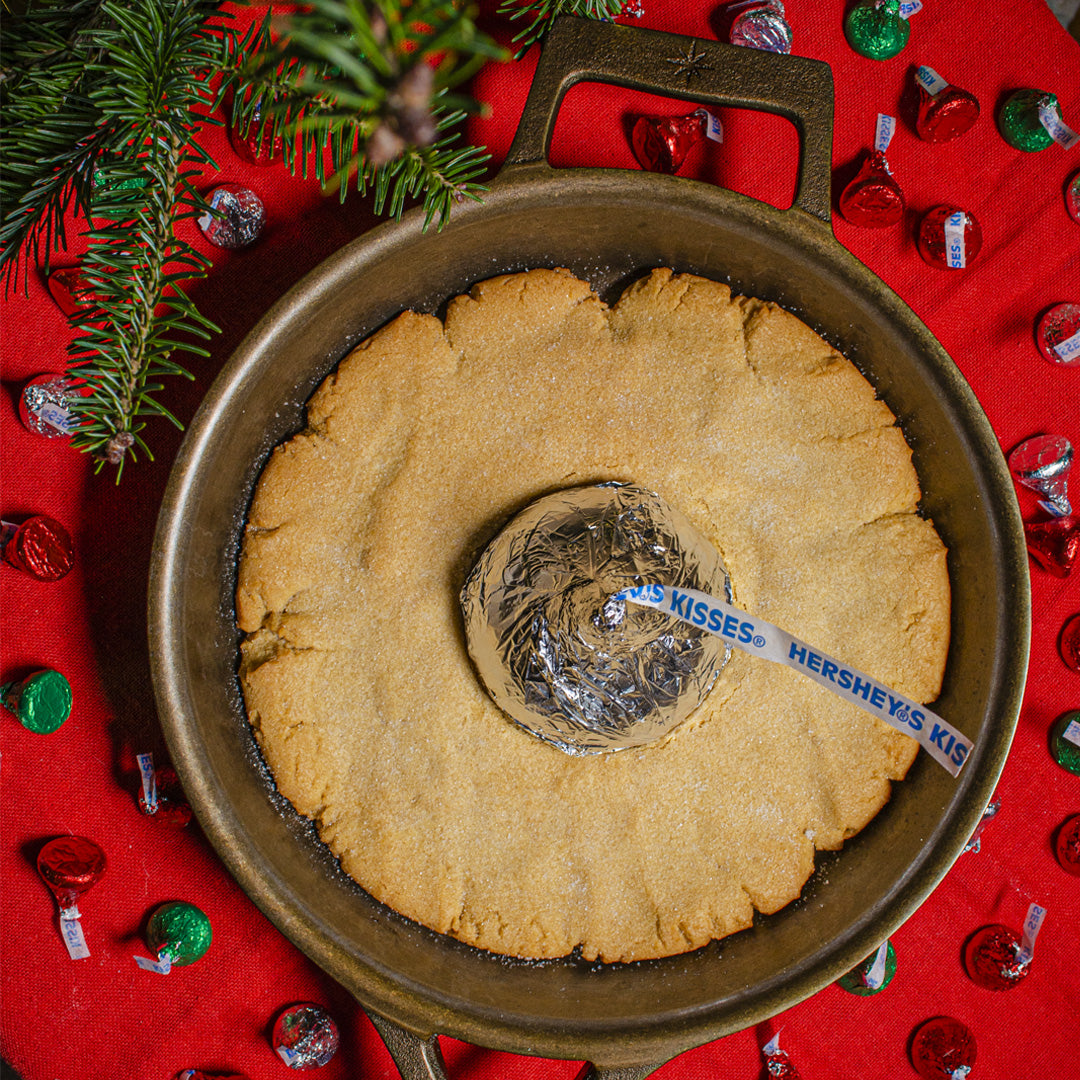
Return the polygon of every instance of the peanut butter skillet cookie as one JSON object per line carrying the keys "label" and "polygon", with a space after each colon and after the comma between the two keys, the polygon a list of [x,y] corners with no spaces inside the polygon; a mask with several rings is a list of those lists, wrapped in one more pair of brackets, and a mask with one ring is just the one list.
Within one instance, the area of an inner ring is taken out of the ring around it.
{"label": "peanut butter skillet cookie", "polygon": [[949,595],[945,547],[916,507],[921,493],[908,448],[891,412],[853,365],[788,312],[709,280],[659,269],[635,284],[610,308],[567,271],[536,270],[486,281],[451,302],[444,320],[406,311],[355,350],[311,397],[306,430],[275,450],[256,489],[243,546],[236,600],[242,644],[241,678],[250,721],[280,792],[311,819],[347,872],[376,898],[412,920],[486,950],[535,959],[580,952],[587,960],[628,961],[680,953],[750,926],[755,910],[772,913],[796,898],[813,868],[815,849],[835,849],[874,818],[915,758],[917,743],[789,669],[734,652],[700,707],[671,736],[643,748],[571,757],[509,722],[485,692],[466,649],[457,595],[478,555],[509,517],[542,494],[586,483],[622,480],[658,493],[716,547],[730,576],[734,603],[924,703],[937,697],[948,647]]}

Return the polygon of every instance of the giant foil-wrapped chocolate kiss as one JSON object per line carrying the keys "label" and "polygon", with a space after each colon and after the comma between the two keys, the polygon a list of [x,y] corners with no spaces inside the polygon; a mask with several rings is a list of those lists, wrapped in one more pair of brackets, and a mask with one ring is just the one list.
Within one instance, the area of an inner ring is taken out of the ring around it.
{"label": "giant foil-wrapped chocolate kiss", "polygon": [[535,501],[511,520],[486,548],[466,580],[460,596],[470,654],[485,687],[502,710],[521,727],[567,753],[581,755],[640,746],[662,738],[684,721],[705,697],[731,652],[719,638],[672,615],[628,604],[614,594],[649,581],[732,599],[730,580],[718,552],[685,517],[654,494],[639,487],[608,483],[559,491]]}

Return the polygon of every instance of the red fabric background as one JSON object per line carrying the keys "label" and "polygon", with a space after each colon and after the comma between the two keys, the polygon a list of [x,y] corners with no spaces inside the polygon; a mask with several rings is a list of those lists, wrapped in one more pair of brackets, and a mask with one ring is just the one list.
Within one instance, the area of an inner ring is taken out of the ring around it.
{"label": "red fabric background", "polygon": [[[268,1044],[273,1017],[287,1003],[311,999],[329,1006],[342,1030],[342,1050],[317,1076],[395,1078],[389,1056],[357,1004],[278,933],[232,881],[196,826],[175,833],[138,814],[136,752],[167,758],[152,699],[145,634],[145,587],[155,515],[180,436],[159,421],[147,432],[157,458],[128,468],[119,487],[71,448],[30,435],[17,421],[14,404],[26,378],[63,367],[67,324],[33,274],[27,296],[8,296],[3,317],[3,518],[46,512],[68,525],[79,549],[76,569],[60,583],[41,585],[3,566],[3,681],[52,665],[68,675],[77,701],[72,719],[52,736],[30,735],[7,713],[0,715],[3,768],[0,879],[3,883],[2,1052],[26,1080],[99,1076],[117,1080],[165,1080],[184,1068],[246,1071],[253,1079],[290,1076]],[[977,393],[1005,450],[1040,430],[1064,435],[1080,448],[1080,370],[1051,366],[1036,352],[1031,331],[1038,313],[1055,302],[1080,299],[1080,227],[1065,214],[1062,187],[1080,165],[1080,147],[1028,155],[1009,148],[993,127],[997,103],[1013,87],[1034,86],[1057,93],[1066,123],[1080,128],[1080,51],[1039,0],[974,6],[959,0],[931,0],[912,20],[912,42],[898,58],[878,63],[855,55],[842,38],[840,3],[791,2],[794,53],[829,61],[836,83],[835,181],[845,182],[871,139],[878,111],[901,117],[888,159],[908,198],[909,218],[902,227],[870,232],[835,220],[837,238],[896,290],[939,337]],[[963,855],[930,900],[893,936],[900,968],[884,993],[860,1000],[833,986],[768,1023],[688,1052],[659,1070],[661,1080],[762,1076],[760,1047],[776,1028],[803,1078],[914,1078],[906,1048],[911,1031],[928,1016],[951,1013],[972,1027],[980,1046],[974,1078],[1080,1077],[1080,935],[1077,920],[1080,882],[1057,867],[1050,842],[1059,822],[1080,810],[1080,780],[1054,764],[1047,750],[1047,728],[1065,710],[1080,707],[1080,678],[1058,658],[1056,639],[1066,618],[1080,611],[1080,571],[1062,581],[1032,568],[1034,624],[1030,675],[1016,738],[998,790],[1003,810],[985,832],[981,853]],[[250,185],[267,203],[268,226],[258,245],[239,253],[213,251],[215,270],[192,290],[201,309],[224,327],[209,360],[191,362],[195,384],[175,380],[165,400],[186,421],[228,355],[275,297],[373,221],[367,203],[352,197],[341,207],[277,165],[261,169],[242,164],[219,131],[206,139],[225,179]],[[728,112],[725,144],[698,147],[682,172],[785,206],[791,201],[797,145],[792,128],[774,117]],[[687,105],[586,85],[570,93],[558,124],[552,163],[635,168],[623,131],[627,116],[643,111],[687,112]],[[69,962],[58,934],[55,905],[33,866],[43,840],[69,831],[89,835],[107,849],[109,871],[80,904],[92,958]],[[1049,909],[1029,977],[1009,994],[988,993],[967,979],[959,959],[963,940],[980,925],[997,920],[1018,927],[1032,899]],[[189,899],[209,913],[215,944],[201,962],[163,979],[133,964],[149,912],[168,899]],[[922,62],[977,95],[984,111],[974,130],[956,142],[934,147],[917,139],[905,108],[912,68]],[[985,249],[967,271],[952,273],[927,268],[915,250],[911,232],[921,211],[952,200],[979,216]],[[502,160],[520,115],[535,57],[487,70],[477,79],[476,96],[493,103],[491,118],[474,122],[472,135]],[[443,1040],[454,1080],[575,1077],[577,1064],[517,1058]],[[715,39],[719,8],[686,0],[645,0],[636,24]],[[1026,520],[1040,516],[1032,495],[1019,493]],[[492,17],[492,30],[507,38],[506,24]]]}

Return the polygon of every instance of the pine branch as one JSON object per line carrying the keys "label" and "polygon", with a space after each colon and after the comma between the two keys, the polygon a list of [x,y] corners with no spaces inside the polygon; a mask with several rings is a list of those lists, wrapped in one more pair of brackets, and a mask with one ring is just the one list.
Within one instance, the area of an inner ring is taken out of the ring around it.
{"label": "pine branch", "polygon": [[5,215],[0,230],[8,286],[32,260],[47,268],[52,251],[66,246],[63,221],[74,201],[76,213],[97,221],[84,232],[90,246],[80,265],[82,312],[71,318],[77,337],[69,347],[71,373],[87,393],[71,400],[72,444],[120,467],[136,444],[152,457],[140,434],[150,416],[163,416],[177,422],[157,398],[165,375],[191,376],[172,358],[176,351],[206,356],[197,342],[217,329],[199,314],[181,286],[206,272],[210,263],[175,234],[177,221],[207,208],[193,185],[195,166],[212,163],[195,140],[202,113],[213,104],[207,77],[221,68],[228,51],[212,19],[220,4],[214,0],[76,0],[39,0],[12,28],[3,74]]}
{"label": "pine branch", "polygon": [[120,0],[102,0],[101,11],[108,24],[94,35],[103,51],[89,95],[98,112],[110,154],[99,158],[93,206],[95,216],[106,220],[86,233],[90,245],[80,267],[94,310],[76,320],[78,335],[70,347],[74,373],[93,389],[91,395],[75,399],[71,410],[77,420],[72,445],[93,452],[98,461],[118,464],[118,480],[127,454],[137,445],[153,459],[141,435],[147,417],[163,416],[180,426],[178,421],[157,399],[164,375],[192,376],[172,358],[176,351],[207,357],[208,352],[189,339],[207,339],[217,328],[200,314],[180,286],[208,271],[210,263],[174,232],[180,218],[208,209],[194,186],[193,165],[212,163],[196,141],[198,108],[211,105],[206,76],[217,69],[224,55],[221,39],[206,27],[218,4],[194,0],[142,0],[130,6]]}
{"label": "pine branch", "polygon": [[520,45],[513,58],[518,59],[535,43],[543,39],[552,20],[561,15],[571,15],[605,21],[609,21],[620,15],[626,0],[537,0],[523,3],[519,0],[502,0],[497,12],[513,21],[527,17],[531,21],[513,37],[513,43]]}
{"label": "pine branch", "polygon": [[425,215],[424,229],[428,228],[436,216],[441,224],[449,217],[453,204],[468,198],[478,202],[485,188],[473,182],[483,173],[490,155],[480,148],[469,146],[455,147],[461,132],[452,130],[466,117],[462,111],[436,115],[437,128],[451,133],[428,147],[408,147],[396,160],[377,169],[362,166],[357,170],[361,185],[374,186],[374,211],[380,214],[386,212],[397,219],[402,215],[406,199],[421,196]]}
{"label": "pine branch", "polygon": [[305,12],[280,23],[281,37],[273,38],[269,16],[240,43],[234,91],[233,122],[244,137],[253,134],[271,146],[281,141],[284,162],[294,174],[312,171],[324,189],[345,195],[353,179],[360,194],[375,189],[375,212],[400,216],[408,199],[422,196],[427,223],[445,221],[455,200],[477,197],[484,188],[476,182],[488,157],[480,148],[455,148],[458,136],[452,132],[478,104],[453,90],[490,58],[504,59],[507,53],[476,29],[470,10],[449,0],[314,0]]}
{"label": "pine branch", "polygon": [[51,252],[67,246],[63,220],[73,201],[78,214],[89,217],[92,166],[103,146],[103,133],[98,130],[98,115],[85,93],[89,68],[97,53],[91,32],[100,22],[99,0],[76,0],[70,3],[41,4],[5,25],[4,57],[0,73],[0,107],[4,119],[0,129],[0,201],[5,209],[0,231],[0,262],[8,288],[17,280],[20,253],[43,265],[47,273]]}

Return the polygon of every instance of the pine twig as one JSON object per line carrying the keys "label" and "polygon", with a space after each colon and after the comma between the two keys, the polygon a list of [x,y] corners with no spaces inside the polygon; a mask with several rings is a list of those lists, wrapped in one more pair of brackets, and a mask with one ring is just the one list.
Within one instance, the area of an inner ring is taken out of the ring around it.
{"label": "pine twig", "polygon": [[[182,426],[158,398],[164,376],[193,377],[172,358],[177,351],[204,357],[210,354],[191,339],[206,339],[218,328],[200,314],[181,286],[207,272],[210,262],[175,234],[179,219],[208,209],[194,186],[195,166],[213,163],[196,142],[196,109],[214,104],[205,82],[224,56],[221,38],[208,30],[208,21],[218,5],[200,0],[142,0],[132,8],[116,0],[104,0],[101,7],[110,29],[100,32],[110,74],[101,71],[92,96],[105,128],[113,133],[111,155],[100,160],[95,176],[100,188],[94,199],[94,213],[105,221],[86,233],[90,245],[80,267],[95,309],[76,320],[78,335],[70,347],[74,371],[94,392],[88,397],[75,399],[73,444],[120,468],[137,444],[152,460],[152,453],[140,435],[148,417],[162,416]],[[146,180],[142,187],[128,184],[134,174]],[[123,150],[138,148],[134,161]]]}
{"label": "pine twig", "polygon": [[530,22],[513,37],[512,42],[520,47],[513,57],[518,60],[534,44],[544,37],[553,19],[561,15],[571,15],[605,21],[609,21],[620,15],[626,0],[538,0],[523,3],[519,0],[502,0],[497,12],[513,21],[528,17]]}
{"label": "pine twig", "polygon": [[506,59],[506,52],[475,29],[471,10],[450,0],[313,0],[305,12],[280,23],[281,36],[274,38],[269,16],[239,44],[232,120],[242,135],[282,144],[284,164],[295,174],[312,172],[327,192],[337,191],[343,200],[351,184],[361,193],[375,190],[375,212],[400,217],[408,199],[422,197],[426,223],[445,222],[455,201],[477,197],[485,189],[476,182],[489,156],[479,148],[455,146],[459,136],[453,131],[478,104],[454,90],[490,58]]}
{"label": "pine twig", "polygon": [[158,399],[166,375],[192,376],[172,358],[176,352],[207,356],[197,342],[218,329],[198,312],[181,286],[206,272],[210,263],[176,235],[177,221],[207,208],[193,185],[195,167],[212,163],[196,141],[200,115],[215,103],[207,87],[208,76],[220,68],[227,50],[212,20],[220,6],[217,0],[76,0],[38,0],[13,30],[15,47],[5,58],[3,89],[6,212],[0,231],[8,286],[32,260],[47,269],[52,251],[67,246],[62,223],[74,200],[77,213],[97,221],[85,231],[89,246],[80,266],[82,310],[73,317],[70,372],[81,384],[84,395],[71,399],[72,444],[121,467],[135,445],[152,457],[140,434],[148,417],[162,416],[179,423]]}
{"label": "pine twig", "polygon": [[23,286],[30,261],[42,264],[47,273],[51,252],[66,245],[64,218],[73,202],[77,213],[89,217],[92,165],[104,145],[104,133],[99,130],[97,112],[87,94],[88,71],[98,55],[91,32],[101,21],[99,0],[74,0],[68,3],[39,4],[21,16],[7,19],[0,77],[0,109],[4,118],[0,130],[0,201],[5,209],[0,229],[0,265],[9,289],[17,280],[21,254],[25,256]]}

